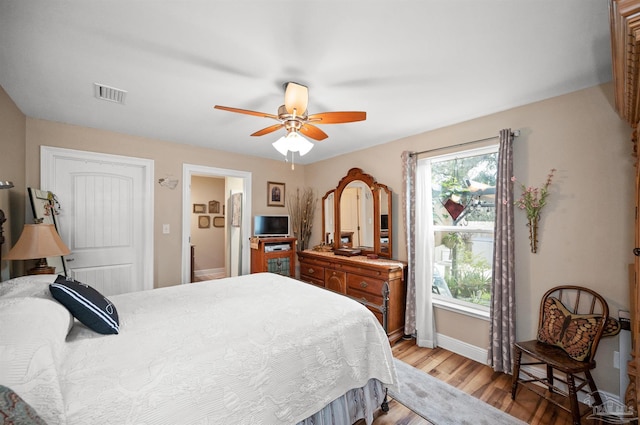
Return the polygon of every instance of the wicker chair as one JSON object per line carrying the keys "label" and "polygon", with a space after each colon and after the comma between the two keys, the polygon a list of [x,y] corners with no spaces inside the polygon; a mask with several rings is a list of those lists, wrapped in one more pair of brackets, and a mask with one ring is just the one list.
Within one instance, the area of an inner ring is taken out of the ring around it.
{"label": "wicker chair", "polygon": [[[582,416],[592,410],[581,408],[576,394],[588,384],[590,394],[598,405],[603,403],[590,372],[596,365],[594,357],[608,317],[608,305],[602,296],[587,288],[569,285],[552,288],[544,294],[540,307],[537,339],[528,341],[514,343],[514,357],[512,387],[512,399],[515,399],[519,383],[535,382],[543,385],[522,385],[526,388],[534,392],[563,409],[571,413],[573,425],[580,425]],[[542,377],[531,369],[520,366],[545,365],[547,375]],[[556,380],[566,384],[566,390],[559,388],[555,385]],[[527,363],[522,363],[522,353],[533,359]],[[554,376],[554,371],[562,372],[563,376]],[[557,394],[568,398],[568,408],[565,398],[558,398]]]}

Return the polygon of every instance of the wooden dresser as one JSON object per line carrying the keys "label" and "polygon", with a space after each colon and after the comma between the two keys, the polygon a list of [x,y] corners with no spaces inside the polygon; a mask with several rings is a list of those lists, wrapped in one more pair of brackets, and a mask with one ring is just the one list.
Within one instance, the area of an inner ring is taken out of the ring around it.
{"label": "wooden dresser", "polygon": [[403,262],[386,259],[369,259],[365,256],[356,256],[350,257],[338,256],[330,252],[318,252],[310,250],[298,252],[298,258],[300,265],[300,280],[349,296],[367,306],[376,316],[387,333],[392,344],[404,336],[405,284],[405,274],[406,266]]}

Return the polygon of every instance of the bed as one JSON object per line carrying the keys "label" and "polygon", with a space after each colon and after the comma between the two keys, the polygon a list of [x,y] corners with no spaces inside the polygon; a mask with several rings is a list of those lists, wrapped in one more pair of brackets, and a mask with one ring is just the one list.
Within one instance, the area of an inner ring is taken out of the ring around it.
{"label": "bed", "polygon": [[374,315],[362,305],[350,299],[287,277],[269,273],[250,275],[112,296],[108,299],[116,309],[119,321],[118,333],[107,335],[98,333],[74,319],[67,308],[51,296],[49,286],[57,277],[53,275],[26,276],[0,283],[0,384],[12,390],[37,412],[47,424],[85,425],[228,424],[326,424],[347,425],[363,418],[369,425],[385,400],[385,389],[396,388],[397,378],[387,337]]}

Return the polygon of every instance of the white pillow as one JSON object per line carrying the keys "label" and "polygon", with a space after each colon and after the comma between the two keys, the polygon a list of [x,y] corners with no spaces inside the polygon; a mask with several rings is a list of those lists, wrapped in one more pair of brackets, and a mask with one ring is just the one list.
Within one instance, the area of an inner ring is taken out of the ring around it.
{"label": "white pillow", "polygon": [[42,275],[32,275],[24,276],[0,282],[0,298],[19,297],[35,297],[52,299],[49,289],[49,284],[53,283],[58,276],[54,274],[44,274]]}
{"label": "white pillow", "polygon": [[64,307],[53,300],[34,297],[15,297],[11,298],[0,298],[0,359],[0,382],[18,393],[28,404],[32,406],[49,425],[66,423],[63,400],[59,383],[58,367],[62,359],[69,322],[69,313]]}

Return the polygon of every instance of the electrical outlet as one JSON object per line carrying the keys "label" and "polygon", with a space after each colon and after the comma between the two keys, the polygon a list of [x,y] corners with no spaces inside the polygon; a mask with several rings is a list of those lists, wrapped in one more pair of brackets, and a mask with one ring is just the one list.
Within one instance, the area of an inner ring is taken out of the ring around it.
{"label": "electrical outlet", "polygon": [[620,356],[618,351],[614,351],[613,354],[613,367],[616,369],[620,369]]}
{"label": "electrical outlet", "polygon": [[163,224],[163,234],[169,234],[170,232],[170,225],[168,224]]}

